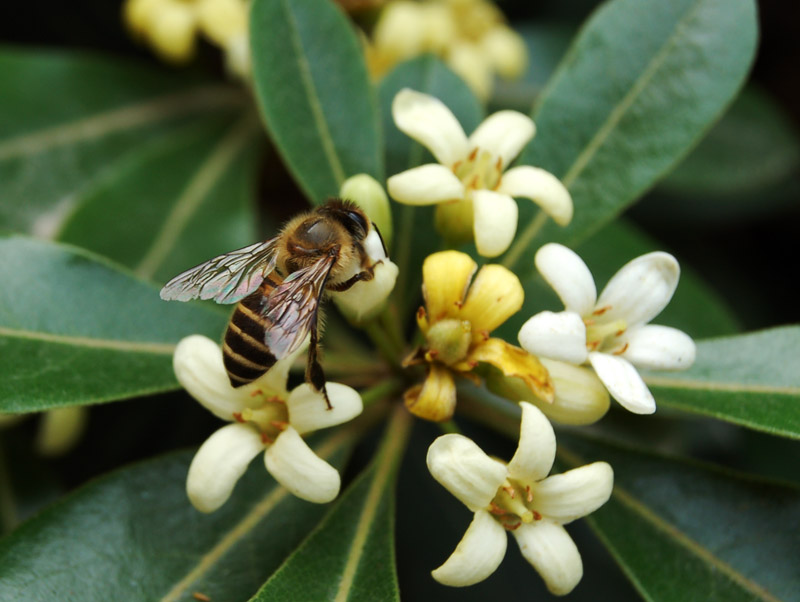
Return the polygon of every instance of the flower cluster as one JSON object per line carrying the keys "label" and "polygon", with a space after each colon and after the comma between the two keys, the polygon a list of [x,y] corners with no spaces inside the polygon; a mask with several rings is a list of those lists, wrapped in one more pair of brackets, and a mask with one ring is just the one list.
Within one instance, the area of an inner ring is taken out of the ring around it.
{"label": "flower cluster", "polygon": [[427,52],[434,53],[443,58],[451,69],[462,77],[477,95],[485,101],[490,95],[495,74],[507,79],[513,79],[522,75],[527,64],[527,50],[521,37],[505,24],[502,14],[494,4],[485,0],[432,0],[421,2],[406,0],[396,0],[388,3],[382,12],[373,32],[372,43],[367,45],[367,60],[373,75],[380,76],[397,63]]}
{"label": "flower cluster", "polygon": [[194,56],[198,34],[202,34],[209,41],[224,50],[228,69],[237,76],[247,77],[250,71],[249,44],[247,25],[248,0],[127,0],[124,9],[125,21],[132,33],[152,47],[166,61],[178,64],[186,63]]}

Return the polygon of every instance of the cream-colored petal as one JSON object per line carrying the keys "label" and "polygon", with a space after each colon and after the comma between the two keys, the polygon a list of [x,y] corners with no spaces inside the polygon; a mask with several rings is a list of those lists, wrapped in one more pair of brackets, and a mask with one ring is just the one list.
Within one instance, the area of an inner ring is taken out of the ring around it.
{"label": "cream-colored petal", "polygon": [[373,39],[375,47],[382,53],[387,55],[394,62],[410,58],[422,52],[424,43],[423,28],[425,15],[423,5],[416,2],[400,0],[388,3],[382,12],[373,32]]}
{"label": "cream-colored petal", "polygon": [[230,37],[225,44],[225,64],[227,72],[243,80],[247,80],[251,73],[251,58],[249,36],[247,30],[243,33]]}
{"label": "cream-colored petal", "polygon": [[427,455],[427,465],[433,477],[473,512],[487,508],[507,476],[506,465],[489,457],[471,440],[461,434],[447,434],[437,438],[430,446]]}
{"label": "cream-colored petal", "polygon": [[494,161],[499,157],[502,162],[502,169],[506,169],[511,162],[534,136],[535,132],[535,124],[529,117],[516,111],[504,110],[493,114],[483,121],[467,140],[469,149],[479,148],[488,151],[492,154]]}
{"label": "cream-colored petal", "polygon": [[489,577],[497,568],[503,559],[506,551],[508,538],[503,527],[487,512],[482,510],[475,513],[473,520],[453,553],[442,565],[430,573],[438,582],[451,587],[460,587],[472,585]]}
{"label": "cream-colored petal", "polygon": [[564,527],[545,519],[528,524],[523,524],[513,533],[523,556],[537,571],[543,579],[549,591],[556,595],[565,595],[572,591],[579,582],[583,574],[582,561],[578,549]]}
{"label": "cream-colored petal", "polygon": [[672,255],[662,252],[652,252],[634,259],[621,268],[608,283],[597,301],[597,310],[604,310],[603,320],[625,319],[629,328],[646,323],[659,314],[669,302],[678,284],[680,270],[678,262]]}
{"label": "cream-colored petal", "polygon": [[[392,112],[395,123],[399,129],[429,149],[439,163],[449,167],[467,155],[467,138],[460,124],[451,111],[438,99],[432,96],[414,91],[406,88],[397,93],[392,104]],[[396,198],[390,189],[390,194]]]}
{"label": "cream-colored petal", "polygon": [[565,524],[594,512],[609,499],[613,486],[613,471],[610,465],[604,462],[595,462],[558,475],[551,476],[532,486],[533,499],[532,507],[542,515],[561,524]]}
{"label": "cream-colored petal", "polygon": [[259,432],[248,424],[234,423],[223,427],[210,436],[199,449],[190,466],[187,479],[187,494],[193,506],[202,512],[213,512],[225,503],[230,496],[235,485],[246,469],[251,460],[266,447]]}
{"label": "cream-colored petal", "polygon": [[514,197],[524,197],[532,200],[549,216],[558,224],[563,226],[568,224],[571,220],[573,215],[573,202],[569,192],[559,179],[552,174],[542,169],[529,166],[519,166],[504,172],[498,191]]}
{"label": "cream-colored petal", "polygon": [[242,411],[252,400],[251,394],[257,389],[252,384],[236,389],[232,387],[224,367],[221,347],[210,339],[201,335],[191,335],[181,340],[176,347],[173,357],[173,367],[177,379],[189,394],[215,415],[226,420],[233,420],[233,414]]}
{"label": "cream-colored petal", "polygon": [[690,367],[694,362],[696,354],[696,346],[693,340],[684,332],[674,328],[657,325],[647,325],[628,331],[619,338],[619,345],[629,345],[621,356],[640,368],[658,370],[684,370]]}
{"label": "cream-colored petal", "polygon": [[197,5],[199,24],[201,30],[207,37],[218,45],[224,47],[232,37],[244,34],[247,28],[247,8],[243,0],[200,0]]}
{"label": "cream-colored petal", "polygon": [[524,484],[531,484],[542,479],[548,475],[554,462],[556,450],[556,443],[554,431],[547,417],[535,406],[526,402],[521,402],[522,414],[520,426],[520,437],[518,447],[507,468],[509,477],[519,481]]}
{"label": "cream-colored petal", "polygon": [[152,19],[148,34],[153,45],[162,58],[175,63],[185,63],[194,55],[196,38],[197,18],[194,7],[182,2],[169,2],[160,7],[156,18]]}
{"label": "cream-colored petal", "polygon": [[568,311],[556,313],[547,311],[543,311],[533,316],[525,322],[519,332],[518,338],[521,345],[527,352],[543,357],[550,358],[578,365],[584,363],[587,359],[588,354],[586,346],[586,330],[584,322],[578,314]]}
{"label": "cream-colored petal", "polygon": [[403,172],[390,177],[387,181],[387,188],[390,196],[395,200],[401,203],[411,205],[430,205],[464,198],[465,190],[463,184],[451,170],[443,165],[433,164],[426,164]]}
{"label": "cream-colored petal", "polygon": [[486,190],[475,190],[472,195],[474,216],[473,228],[474,238],[478,253],[485,257],[496,257],[503,253],[510,245],[516,232],[518,217],[518,207],[516,202],[508,195]]}
{"label": "cream-colored petal", "polygon": [[124,4],[123,9],[125,22],[132,32],[139,35],[144,34],[150,26],[153,18],[157,13],[160,5],[164,5],[164,0],[127,0]]}
{"label": "cream-colored petal", "polygon": [[490,264],[482,267],[478,272],[470,288],[460,314],[461,319],[468,320],[472,325],[472,330],[476,337],[483,332],[490,332],[499,326],[522,307],[524,299],[524,291],[518,277],[512,272],[503,266],[495,264]]}
{"label": "cream-colored petal", "polygon": [[338,494],[341,483],[339,473],[332,466],[315,454],[294,428],[290,426],[276,437],[274,444],[268,448],[265,457],[266,468],[279,483],[297,497],[313,503],[326,503],[332,501]]}
{"label": "cream-colored petal", "polygon": [[535,265],[543,277],[554,290],[564,304],[566,309],[585,318],[594,309],[596,298],[596,287],[590,271],[581,258],[572,250],[562,245],[555,243],[548,243],[540,248],[535,255]]}
{"label": "cream-colored petal", "polygon": [[372,280],[358,282],[346,291],[330,293],[332,297],[341,311],[354,322],[361,323],[376,315],[383,307],[386,300],[394,288],[399,272],[398,266],[388,259],[384,259],[374,267]]}
{"label": "cream-colored petal", "polygon": [[45,456],[57,456],[65,453],[75,446],[85,430],[88,419],[88,408],[84,406],[76,406],[72,407],[57,408],[44,412],[36,440],[36,448],[39,453]]}
{"label": "cream-colored petal", "polygon": [[592,424],[604,416],[610,407],[610,398],[606,389],[591,369],[557,361],[542,358],[541,362],[547,369],[555,389],[555,398],[552,404],[543,404],[535,399],[531,400],[552,420],[563,424],[580,425]]}
{"label": "cream-colored petal", "polygon": [[480,43],[493,66],[500,76],[507,79],[513,79],[519,77],[524,73],[527,66],[527,48],[524,41],[520,35],[508,27],[502,26],[495,26],[482,39]]}
{"label": "cream-colored petal", "polygon": [[463,303],[470,282],[477,268],[477,264],[469,255],[456,251],[443,251],[428,256],[423,263],[423,292],[429,321],[434,322],[449,317],[455,317],[459,311],[459,306]]}
{"label": "cream-colored petal", "polygon": [[358,416],[363,410],[363,404],[359,393],[350,387],[339,383],[327,382],[326,387],[332,407],[328,409],[322,394],[316,391],[308,384],[301,384],[292,391],[286,403],[289,416],[289,422],[300,435],[344,423]]}
{"label": "cream-colored petal", "polygon": [[412,387],[404,393],[404,404],[412,414],[424,419],[436,422],[446,421],[452,417],[456,403],[456,389],[453,377],[449,369],[436,363],[430,365],[429,371],[423,384]]}
{"label": "cream-colored petal", "polygon": [[491,61],[480,45],[469,42],[464,42],[463,39],[455,41],[449,46],[446,57],[446,63],[457,75],[461,77],[481,102],[486,102],[490,96],[493,84],[493,71]]}
{"label": "cream-colored petal", "polygon": [[621,357],[599,352],[591,352],[589,356],[589,360],[597,375],[603,383],[613,398],[629,411],[638,414],[653,414],[656,409],[655,400],[636,369],[630,362]]}

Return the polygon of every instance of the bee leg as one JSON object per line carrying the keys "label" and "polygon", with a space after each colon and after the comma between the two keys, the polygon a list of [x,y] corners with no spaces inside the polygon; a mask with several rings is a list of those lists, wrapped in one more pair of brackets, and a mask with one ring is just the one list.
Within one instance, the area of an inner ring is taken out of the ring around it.
{"label": "bee leg", "polygon": [[309,352],[306,370],[306,379],[316,391],[322,393],[328,409],[332,409],[332,405],[328,396],[326,385],[326,378],[322,367],[318,360],[317,354],[318,348],[318,337],[316,320],[310,331],[310,343]]}
{"label": "bee leg", "polygon": [[378,262],[366,269],[356,274],[347,280],[339,283],[328,285],[328,290],[338,292],[346,291],[358,282],[363,281],[368,281],[374,279],[374,268],[383,261],[379,260]]}

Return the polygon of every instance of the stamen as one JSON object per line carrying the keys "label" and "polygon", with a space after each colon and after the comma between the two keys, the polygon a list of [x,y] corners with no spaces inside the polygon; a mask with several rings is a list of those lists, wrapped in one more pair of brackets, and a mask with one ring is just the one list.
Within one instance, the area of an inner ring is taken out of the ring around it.
{"label": "stamen", "polygon": [[274,421],[270,421],[270,424],[275,427],[281,431],[284,431],[289,425],[289,423],[285,421],[273,420]]}
{"label": "stamen", "polygon": [[613,307],[610,305],[599,308],[598,308],[593,311],[592,314],[598,316],[602,315],[611,309]]}
{"label": "stamen", "polygon": [[254,397],[258,396],[263,395],[263,391],[260,389],[256,389],[258,390],[254,390],[250,395],[250,397]]}
{"label": "stamen", "polygon": [[475,147],[471,152],[469,156],[468,157],[468,161],[474,161],[476,157],[479,150],[479,148]]}
{"label": "stamen", "polygon": [[528,503],[532,502],[533,498],[533,493],[532,493],[530,485],[526,485],[525,492],[526,490],[526,499]]}
{"label": "stamen", "polygon": [[506,514],[506,511],[499,507],[496,503],[492,502],[491,502],[489,506],[489,511],[490,513],[498,516],[502,516]]}
{"label": "stamen", "polygon": [[270,445],[274,443],[274,440],[267,435],[267,434],[262,432],[261,435],[261,439],[263,444],[270,444]]}
{"label": "stamen", "polygon": [[237,422],[241,423],[245,423],[246,421],[243,417],[241,412],[233,412],[233,417]]}
{"label": "stamen", "polygon": [[271,403],[276,403],[285,405],[286,401],[278,395],[275,395],[265,400],[266,402]]}
{"label": "stamen", "polygon": [[542,520],[542,515],[538,512],[534,510],[533,512],[532,510],[533,519],[537,521]]}
{"label": "stamen", "polygon": [[516,490],[512,487],[510,485],[502,487],[503,490],[507,492],[511,499],[514,499],[516,495]]}
{"label": "stamen", "polygon": [[621,355],[628,349],[629,345],[630,344],[626,342],[621,348],[613,352],[614,355]]}
{"label": "stamen", "polygon": [[517,522],[517,523],[512,525],[505,523],[503,525],[507,530],[512,531],[513,531],[520,527],[522,523],[521,522]]}
{"label": "stamen", "polygon": [[461,160],[457,160],[452,166],[452,170],[454,174],[457,174],[457,172],[459,168],[462,164],[464,162]]}

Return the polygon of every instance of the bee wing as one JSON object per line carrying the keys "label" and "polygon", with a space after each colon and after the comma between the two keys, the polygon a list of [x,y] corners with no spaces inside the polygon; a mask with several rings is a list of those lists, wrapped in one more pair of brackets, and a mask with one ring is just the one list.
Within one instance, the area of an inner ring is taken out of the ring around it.
{"label": "bee wing", "polygon": [[262,313],[270,323],[265,334],[265,343],[278,360],[295,351],[303,342],[316,321],[319,304],[330,271],[337,258],[333,256],[326,256],[311,266],[290,274],[287,279],[272,292],[266,300]]}
{"label": "bee wing", "polygon": [[277,238],[266,240],[213,258],[180,274],[169,281],[160,291],[161,299],[186,301],[197,298],[205,300],[212,299],[218,303],[227,304],[238,302],[256,290],[267,275],[275,269]]}

